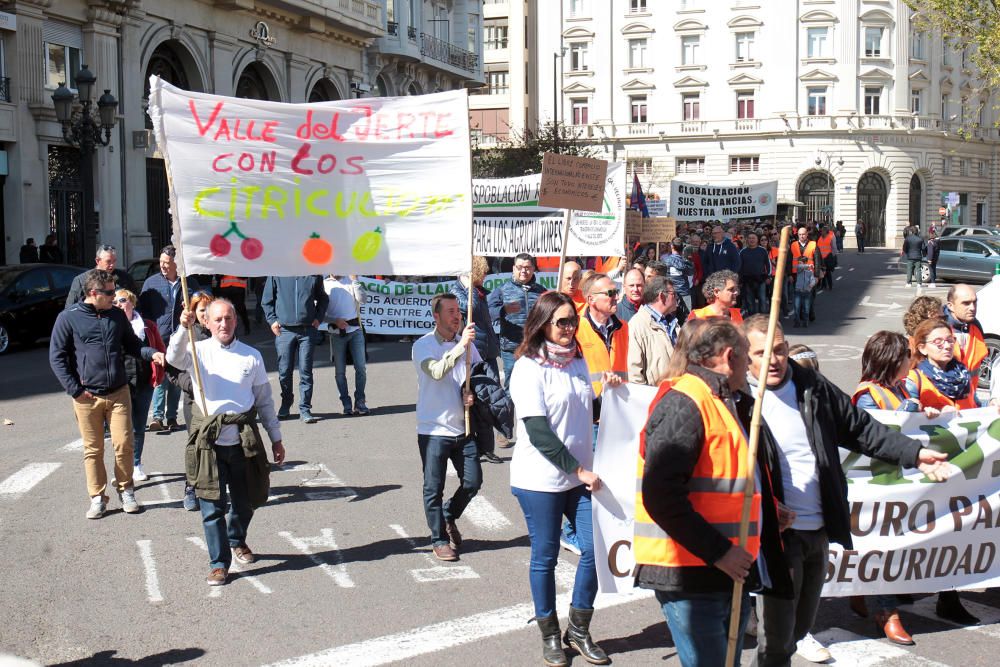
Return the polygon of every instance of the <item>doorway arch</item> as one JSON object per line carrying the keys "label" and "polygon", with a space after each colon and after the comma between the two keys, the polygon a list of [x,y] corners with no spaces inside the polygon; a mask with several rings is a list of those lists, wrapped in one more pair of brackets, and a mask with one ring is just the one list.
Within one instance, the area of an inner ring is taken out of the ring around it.
{"label": "doorway arch", "polygon": [[909,190],[908,223],[912,225],[917,225],[921,230],[925,229],[924,224],[925,213],[923,183],[919,175],[914,173],[910,179]]}
{"label": "doorway arch", "polygon": [[864,222],[866,246],[883,247],[886,243],[886,204],[888,196],[888,188],[883,177],[874,171],[870,171],[863,174],[859,180],[857,190],[857,218]]}
{"label": "doorway arch", "polygon": [[830,172],[822,171],[813,171],[804,176],[800,182],[797,194],[797,199],[805,204],[803,211],[806,220],[829,222],[833,218],[835,190],[835,180]]}

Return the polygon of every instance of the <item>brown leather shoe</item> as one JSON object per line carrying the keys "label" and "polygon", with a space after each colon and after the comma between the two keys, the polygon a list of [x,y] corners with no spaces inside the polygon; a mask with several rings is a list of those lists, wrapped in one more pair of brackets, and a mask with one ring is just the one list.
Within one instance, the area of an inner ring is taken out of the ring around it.
{"label": "brown leather shoe", "polygon": [[893,643],[906,646],[914,645],[915,642],[902,625],[900,618],[896,609],[889,612],[882,612],[875,614],[875,621],[877,625],[884,633],[887,638]]}
{"label": "brown leather shoe", "polygon": [[457,526],[454,520],[447,520],[445,526],[447,535],[448,535],[450,546],[457,551],[462,545],[463,540],[462,535]]}
{"label": "brown leather shoe", "polygon": [[232,553],[235,560],[242,565],[249,565],[255,563],[255,556],[249,547],[244,543],[232,548]]}
{"label": "brown leather shoe", "polygon": [[208,586],[220,586],[226,584],[227,572],[224,568],[213,568],[210,572],[206,579]]}
{"label": "brown leather shoe", "polygon": [[444,544],[442,545],[432,546],[432,550],[435,556],[438,560],[451,562],[459,560],[458,554],[455,551],[450,544]]}
{"label": "brown leather shoe", "polygon": [[854,613],[863,618],[867,618],[869,614],[864,596],[851,596],[849,603],[850,608]]}

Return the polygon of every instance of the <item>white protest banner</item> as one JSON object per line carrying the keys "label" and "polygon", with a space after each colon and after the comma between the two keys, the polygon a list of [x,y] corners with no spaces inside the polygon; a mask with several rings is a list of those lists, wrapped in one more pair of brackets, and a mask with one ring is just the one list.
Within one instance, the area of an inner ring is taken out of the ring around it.
{"label": "white protest banner", "polygon": [[626,593],[634,588],[633,572],[635,564],[632,551],[636,488],[636,469],[639,447],[639,434],[646,424],[649,407],[659,388],[629,383],[616,388],[606,388],[602,394],[601,419],[593,469],[603,481],[600,490],[592,494],[592,507],[595,557],[600,593]]}
{"label": "white protest banner", "polygon": [[777,181],[750,184],[732,185],[705,185],[682,182],[675,179],[671,181],[670,210],[671,217],[678,221],[728,220],[742,218],[770,217],[775,215],[777,200]]}
{"label": "white protest banner", "polygon": [[397,98],[369,98],[309,104],[289,104],[219,96],[180,90],[154,76],[151,80],[149,111],[171,181],[175,240],[182,236],[184,266],[187,273],[218,273],[244,276],[322,274],[454,275],[469,268],[471,240],[471,183],[467,96],[466,90]]}
{"label": "white protest banner", "polygon": [[[541,174],[505,179],[476,179],[471,187],[474,214],[473,253],[477,255],[511,257],[523,252],[538,256],[558,256],[562,248],[564,210],[539,206]],[[625,164],[609,162],[601,213],[574,212],[571,224],[567,256],[618,256],[624,254],[625,218]]]}
{"label": "white protest banner", "polygon": [[936,592],[942,590],[1000,586],[997,547],[1000,536],[1000,420],[994,408],[961,411],[961,415],[929,420],[921,414],[872,411],[871,415],[934,449],[948,453],[954,476],[942,483],[929,483],[918,470],[905,470],[851,453],[842,462],[848,475],[853,549],[848,551],[832,543],[823,596]]}
{"label": "white protest banner", "polygon": [[[387,281],[363,277],[359,279],[366,296],[366,301],[361,306],[360,320],[367,333],[386,335],[423,335],[435,327],[431,310],[431,300],[437,294],[449,292],[455,281],[413,283],[396,281]],[[484,286],[488,292],[509,278],[511,274],[491,274],[484,279]],[[547,289],[555,289],[557,273],[535,273],[536,280]]]}

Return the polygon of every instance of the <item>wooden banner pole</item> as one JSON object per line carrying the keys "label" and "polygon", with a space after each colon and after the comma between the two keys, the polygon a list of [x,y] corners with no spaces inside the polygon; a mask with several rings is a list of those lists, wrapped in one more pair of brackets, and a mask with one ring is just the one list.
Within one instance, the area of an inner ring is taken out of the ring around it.
{"label": "wooden banner pole", "polygon": [[[466,327],[471,326],[473,322],[474,297],[475,287],[473,283],[473,270],[475,251],[475,224],[474,216],[471,221],[470,242],[470,255],[468,296],[467,301],[468,307]],[[471,379],[472,359],[471,350],[466,349],[465,354],[466,377],[464,386],[466,392],[471,391]],[[464,410],[465,430],[466,437],[471,436],[471,407],[466,406]],[[471,112],[468,106],[468,91],[466,95],[467,107],[467,114],[470,137],[471,135]],[[470,165],[470,193],[472,192],[473,178]],[[456,279],[461,280],[460,275]],[[474,339],[471,345],[475,344]]]}
{"label": "wooden banner pole", "polygon": [[[775,275],[768,326],[750,426],[744,495],[740,523],[738,545],[745,549],[748,539],[750,511],[755,490],[756,457],[759,441],[763,398],[767,387],[767,377],[771,358],[771,354],[779,318],[786,263],[788,253],[790,226],[785,226],[780,233],[778,264]],[[739,623],[743,586],[742,582],[734,582],[734,586],[728,635],[726,666],[737,664],[738,658],[735,654],[737,641],[739,634]]]}

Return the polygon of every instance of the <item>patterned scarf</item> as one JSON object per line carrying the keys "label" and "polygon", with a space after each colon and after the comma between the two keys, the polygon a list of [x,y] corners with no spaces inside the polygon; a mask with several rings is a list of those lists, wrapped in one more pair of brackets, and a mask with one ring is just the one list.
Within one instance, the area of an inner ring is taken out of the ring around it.
{"label": "patterned scarf", "polygon": [[569,346],[563,346],[546,340],[544,350],[540,348],[534,357],[539,364],[545,366],[551,366],[557,368],[564,368],[576,358],[578,349],[575,341]]}
{"label": "patterned scarf", "polygon": [[971,375],[967,367],[961,362],[956,359],[952,360],[945,369],[941,369],[925,359],[918,364],[918,369],[924,373],[938,390],[951,400],[956,400],[967,396],[970,390],[971,382]]}

